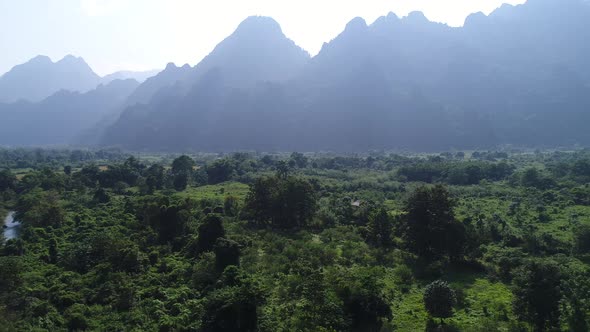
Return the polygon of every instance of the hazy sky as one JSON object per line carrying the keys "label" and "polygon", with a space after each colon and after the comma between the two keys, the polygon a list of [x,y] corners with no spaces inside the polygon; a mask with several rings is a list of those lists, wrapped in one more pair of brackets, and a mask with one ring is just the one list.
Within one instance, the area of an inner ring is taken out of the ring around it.
{"label": "hazy sky", "polygon": [[468,14],[479,11],[487,14],[504,3],[519,4],[526,0],[212,0],[208,1],[198,0],[0,0],[0,75],[16,64],[22,63],[39,54],[46,55],[57,61],[67,54],[82,56],[98,74],[103,75],[119,70],[142,70],[162,68],[169,62],[195,64],[211,51],[217,43],[230,34],[242,20],[251,15],[271,16],[280,23],[286,35],[313,55],[319,51],[323,43],[329,41],[342,31],[347,22],[357,16],[363,17],[369,23],[391,11],[402,17],[415,10],[423,11],[430,20],[446,23],[453,26],[460,26]]}

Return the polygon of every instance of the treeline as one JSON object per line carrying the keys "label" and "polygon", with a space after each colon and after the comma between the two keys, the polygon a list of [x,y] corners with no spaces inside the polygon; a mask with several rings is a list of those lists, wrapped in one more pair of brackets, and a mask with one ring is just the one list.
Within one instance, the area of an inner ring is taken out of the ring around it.
{"label": "treeline", "polygon": [[481,180],[496,181],[505,179],[513,173],[515,167],[505,162],[494,163],[486,162],[452,162],[448,163],[438,162],[419,162],[409,166],[403,166],[398,170],[398,174],[404,179],[408,181],[414,181],[430,183],[436,183],[440,182],[455,185],[471,185],[478,184]]}
{"label": "treeline", "polygon": [[101,160],[107,162],[118,161],[123,160],[129,156],[128,154],[116,149],[86,150],[41,149],[25,148],[12,149],[0,148],[0,169],[5,168],[13,169],[18,168],[32,168],[55,167],[62,166],[67,164],[72,165],[77,165],[92,161]]}

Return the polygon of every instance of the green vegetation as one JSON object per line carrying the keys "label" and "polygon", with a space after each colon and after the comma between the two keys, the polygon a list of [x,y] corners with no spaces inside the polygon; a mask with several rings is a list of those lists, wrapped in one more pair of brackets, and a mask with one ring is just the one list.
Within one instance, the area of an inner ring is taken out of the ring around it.
{"label": "green vegetation", "polygon": [[448,318],[453,316],[453,306],[455,305],[456,299],[455,293],[447,283],[443,281],[437,280],[427,286],[424,293],[424,304],[427,311],[432,317],[439,318],[441,319],[441,323],[444,318]]}
{"label": "green vegetation", "polygon": [[22,226],[17,239],[0,239],[0,331],[462,331],[588,331],[590,305],[590,151],[531,153],[483,152],[409,156],[379,153],[362,156],[319,154],[251,154],[172,156],[131,156],[118,152],[88,152],[52,150],[0,150],[0,214],[14,211]]}

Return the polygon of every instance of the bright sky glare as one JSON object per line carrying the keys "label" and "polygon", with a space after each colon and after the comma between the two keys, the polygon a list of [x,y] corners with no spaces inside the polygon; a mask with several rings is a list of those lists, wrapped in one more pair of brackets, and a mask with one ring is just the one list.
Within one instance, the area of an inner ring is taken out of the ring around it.
{"label": "bright sky glare", "polygon": [[168,62],[195,65],[214,48],[216,44],[231,33],[244,18],[253,15],[271,16],[280,23],[286,35],[313,55],[319,51],[323,43],[332,40],[351,19],[358,16],[362,17],[369,23],[391,11],[400,16],[405,16],[412,11],[423,11],[430,20],[460,27],[469,13],[481,11],[487,14],[504,3],[519,4],[526,0],[308,0],[216,0],[212,1],[196,0],[0,0],[0,73],[4,73],[17,64],[22,63],[39,54],[46,55],[56,61],[68,54],[82,56],[100,76],[119,70],[145,70],[163,68]]}

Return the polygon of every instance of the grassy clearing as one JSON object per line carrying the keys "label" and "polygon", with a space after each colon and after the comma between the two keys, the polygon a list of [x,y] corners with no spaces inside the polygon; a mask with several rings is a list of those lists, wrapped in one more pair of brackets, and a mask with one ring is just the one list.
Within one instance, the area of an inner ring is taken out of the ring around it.
{"label": "grassy clearing", "polygon": [[393,320],[388,326],[391,330],[400,331],[424,331],[428,317],[423,304],[423,288],[416,286],[412,288],[397,301],[392,308],[393,314]]}
{"label": "grassy clearing", "polygon": [[178,195],[189,197],[196,199],[202,199],[223,200],[227,196],[233,196],[237,197],[240,201],[244,200],[249,190],[249,186],[245,184],[236,182],[226,182],[215,185],[209,185],[197,187],[191,187]]}
{"label": "grassy clearing", "polygon": [[[457,293],[458,303],[456,307],[454,317],[446,320],[446,324],[453,326],[460,331],[508,331],[508,321],[513,318],[511,306],[513,298],[509,288],[504,284],[497,282],[492,282],[482,277],[477,277],[467,274],[451,274],[446,277]],[[392,308],[394,317],[388,328],[397,331],[424,331],[429,318],[423,303],[423,294],[425,286],[416,284],[406,293],[402,293]]]}

